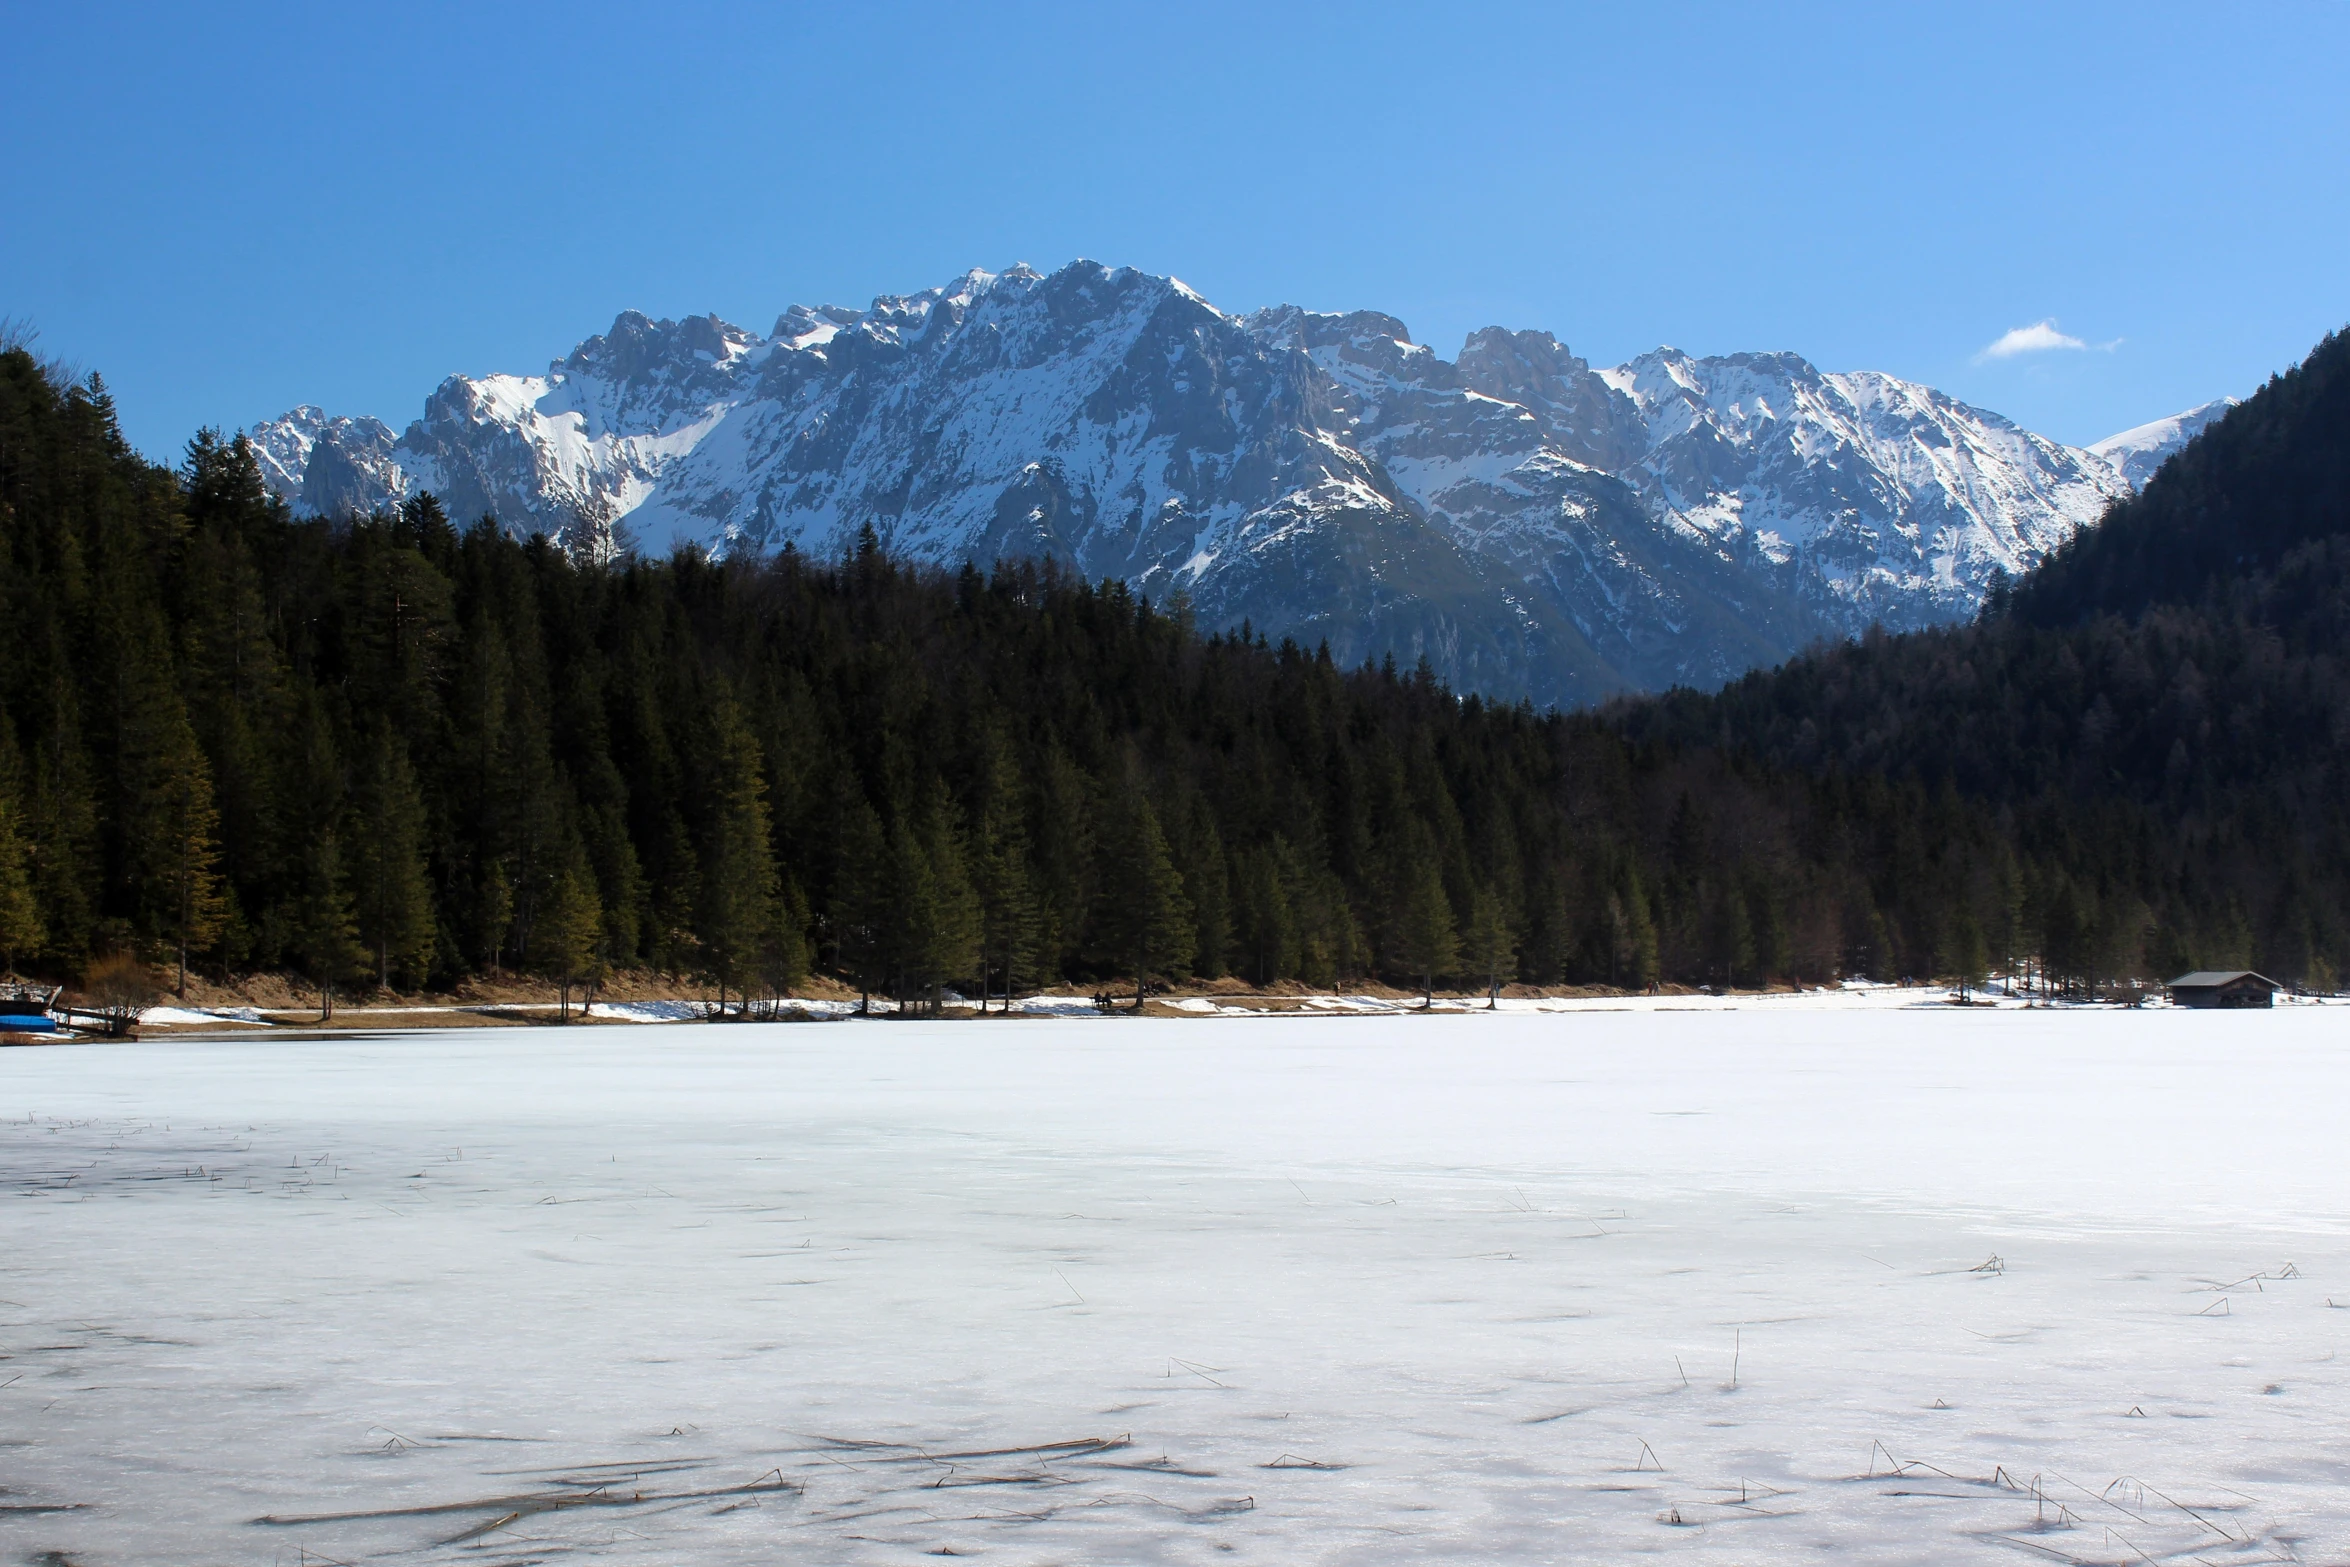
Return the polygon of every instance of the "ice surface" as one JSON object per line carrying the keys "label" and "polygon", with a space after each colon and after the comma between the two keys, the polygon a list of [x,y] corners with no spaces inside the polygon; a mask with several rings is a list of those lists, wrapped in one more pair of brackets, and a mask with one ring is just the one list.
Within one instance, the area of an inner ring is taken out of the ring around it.
{"label": "ice surface", "polygon": [[0,1560],[97,1564],[362,1562],[890,1563],[956,1552],[1026,1562],[1585,1562],[2338,1561],[2350,1550],[2350,1283],[2339,1122],[2350,1063],[2338,1008],[2238,1014],[1934,1011],[1848,1005],[1679,1012],[611,1027],[102,1045],[0,1054]]}

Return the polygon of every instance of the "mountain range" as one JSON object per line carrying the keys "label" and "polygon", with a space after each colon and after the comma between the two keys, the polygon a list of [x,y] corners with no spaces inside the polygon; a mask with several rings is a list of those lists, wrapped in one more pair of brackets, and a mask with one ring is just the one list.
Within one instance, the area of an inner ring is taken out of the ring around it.
{"label": "mountain range", "polygon": [[709,316],[669,322],[629,312],[539,376],[449,377],[406,431],[305,406],[249,431],[270,487],[301,512],[332,515],[434,493],[449,513],[561,538],[577,547],[837,553],[869,526],[892,553],[946,565],[1038,555],[1162,598],[1181,590],[1204,622],[1328,644],[1340,660],[1425,658],[1457,688],[1569,705],[1628,690],[1714,685],[1823,639],[1942,623],[1971,615],[1997,575],[2021,576],[2227,408],[2223,401],[2075,449],[1923,386],[1874,372],[1826,373],[1788,352],[1698,358],[1667,348],[1597,370],[1546,332],[1483,328],[1448,362],[1380,313],[1320,314],[1289,306],[1228,315],[1176,279],[1077,261],[1046,276],[1022,265],[854,308],[793,306],[763,336]]}

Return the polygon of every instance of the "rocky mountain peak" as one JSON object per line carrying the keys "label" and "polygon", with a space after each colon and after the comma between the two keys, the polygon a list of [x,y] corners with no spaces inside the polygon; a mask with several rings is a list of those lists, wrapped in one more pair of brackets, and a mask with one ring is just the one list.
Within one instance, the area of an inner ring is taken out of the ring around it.
{"label": "rocky mountain peak", "polygon": [[648,550],[689,542],[716,552],[838,548],[869,522],[895,550],[946,564],[1039,554],[1158,593],[1184,588],[1202,616],[1329,642],[1340,657],[1426,655],[1461,687],[1562,702],[1677,682],[1711,684],[1823,637],[1967,614],[1995,568],[2017,572],[2099,512],[2125,485],[2112,464],[1890,376],[1823,373],[1793,353],[1696,357],[1667,348],[1597,371],[1546,332],[1482,328],[1448,361],[1383,312],[1322,313],[1284,305],[1232,317],[1175,279],[1079,260],[1045,274],[1022,264],[851,307],[791,306],[764,338],[707,315],[669,322],[628,311],[539,376],[450,377],[404,433],[302,407],[253,431],[272,487],[303,511],[359,510],[432,489],[454,515],[556,534],[621,519]]}

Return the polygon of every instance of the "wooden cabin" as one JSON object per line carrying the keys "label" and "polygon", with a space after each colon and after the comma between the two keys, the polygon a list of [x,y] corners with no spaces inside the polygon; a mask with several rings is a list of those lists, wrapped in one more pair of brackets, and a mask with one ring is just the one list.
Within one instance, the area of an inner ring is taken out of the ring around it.
{"label": "wooden cabin", "polygon": [[2171,980],[2166,987],[2174,1005],[2199,1008],[2270,1008],[2280,984],[2251,971],[2196,971]]}

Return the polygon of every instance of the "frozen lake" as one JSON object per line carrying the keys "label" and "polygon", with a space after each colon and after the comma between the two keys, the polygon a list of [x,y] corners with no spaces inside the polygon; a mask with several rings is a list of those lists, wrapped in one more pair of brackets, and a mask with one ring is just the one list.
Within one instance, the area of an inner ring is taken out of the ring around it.
{"label": "frozen lake", "polygon": [[1758,1562],[2340,1562],[2350,1557],[2349,1015],[1773,1010],[1682,1013],[557,1029],[0,1050],[0,1561],[95,1567],[325,1562],[909,1563],[955,1553],[1017,1563]]}

